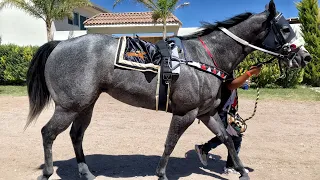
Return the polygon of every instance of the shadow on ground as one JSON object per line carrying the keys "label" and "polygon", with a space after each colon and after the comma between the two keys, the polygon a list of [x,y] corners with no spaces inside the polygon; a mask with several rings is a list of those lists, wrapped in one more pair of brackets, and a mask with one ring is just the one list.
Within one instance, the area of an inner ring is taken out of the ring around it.
{"label": "shadow on ground", "polygon": [[[97,154],[93,155],[86,155],[86,161],[92,173],[96,176],[100,176],[118,178],[126,178],[140,176],[154,176],[155,172],[160,156],[131,155],[106,155]],[[212,155],[212,159],[209,160],[208,166],[201,169],[202,166],[199,160],[197,155],[194,150],[189,150],[186,154],[185,158],[170,157],[167,169],[167,175],[169,179],[178,179],[181,177],[185,177],[189,176],[194,173],[213,177],[214,178],[222,180],[227,180],[227,179],[215,174],[204,171],[203,169],[219,174],[223,173],[223,168],[225,164],[225,161],[221,160],[221,157],[216,155]],[[56,174],[62,179],[74,180],[79,179],[76,161],[74,157],[73,159],[62,161],[55,161],[54,166],[58,167]],[[42,170],[43,165],[39,166]],[[250,171],[254,171],[253,170],[249,168]]]}

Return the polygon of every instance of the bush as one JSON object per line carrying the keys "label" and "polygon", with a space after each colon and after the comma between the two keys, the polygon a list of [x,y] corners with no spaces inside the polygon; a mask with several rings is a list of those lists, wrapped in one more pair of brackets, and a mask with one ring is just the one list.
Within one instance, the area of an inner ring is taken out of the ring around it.
{"label": "bush", "polygon": [[[264,65],[258,77],[254,76],[251,79],[252,82],[260,87],[276,87],[280,86],[286,88],[290,88],[294,87],[300,83],[301,83],[303,79],[303,75],[304,71],[300,69],[298,70],[289,70],[285,71],[286,75],[287,76],[283,79],[279,79],[280,75],[280,71],[279,66],[277,60],[274,60],[272,63]],[[272,58],[273,57],[265,53],[257,51],[255,51],[247,56],[245,60],[241,63],[239,65],[236,71],[236,76],[238,76],[246,72],[253,65],[259,62],[264,62]]]}
{"label": "bush", "polygon": [[301,83],[303,80],[304,73],[304,69],[296,69],[292,70],[286,70],[285,73],[286,77],[282,79],[278,79],[276,82],[276,84],[284,88],[296,88],[297,85],[301,84]]}
{"label": "bush", "polygon": [[303,0],[296,4],[297,7],[299,19],[302,25],[302,29],[301,30],[303,34],[303,37],[306,43],[305,47],[309,52],[312,56],[313,58],[312,62],[308,63],[308,64],[305,69],[304,77],[304,81],[307,85],[316,86],[320,87],[320,30],[319,28],[320,24],[318,0]]}
{"label": "bush", "polygon": [[23,46],[23,47],[15,45],[9,44],[11,45],[0,45],[0,82],[1,84],[12,85],[22,85],[25,83],[26,79],[26,75],[29,63],[31,60],[33,55],[37,49],[39,47],[31,46]]}

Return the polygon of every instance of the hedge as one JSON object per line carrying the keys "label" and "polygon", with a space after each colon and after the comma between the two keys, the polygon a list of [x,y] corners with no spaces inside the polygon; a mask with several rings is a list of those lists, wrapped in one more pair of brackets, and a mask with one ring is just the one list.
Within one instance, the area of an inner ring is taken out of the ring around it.
{"label": "hedge", "polygon": [[38,48],[37,46],[19,46],[11,44],[7,45],[0,45],[0,84],[5,85],[24,85],[26,80],[26,74],[28,67],[29,63],[31,60],[33,55]]}
{"label": "hedge", "polygon": [[[303,73],[304,73],[303,69],[289,70],[285,70],[286,77],[282,79],[278,77],[280,77],[280,71],[279,66],[277,62],[277,60],[274,61],[274,62],[270,64],[264,65],[258,77],[253,76],[252,78],[252,82],[260,87],[274,87],[293,88],[295,87],[302,82],[303,78]],[[244,73],[249,69],[250,69],[250,67],[258,62],[263,62],[268,60],[272,58],[272,56],[266,54],[258,51],[255,51],[247,56],[245,60],[241,63],[239,65],[236,71],[236,76],[238,76]]]}

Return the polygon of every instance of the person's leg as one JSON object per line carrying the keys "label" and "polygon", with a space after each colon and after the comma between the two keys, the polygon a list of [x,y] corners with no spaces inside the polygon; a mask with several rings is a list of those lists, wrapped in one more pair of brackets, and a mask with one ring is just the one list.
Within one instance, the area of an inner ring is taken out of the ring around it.
{"label": "person's leg", "polygon": [[213,138],[206,143],[202,145],[201,146],[203,151],[207,153],[212,149],[216,148],[217,147],[222,144],[222,143],[218,137],[217,136]]}
{"label": "person's leg", "polygon": [[195,150],[198,155],[199,158],[201,162],[204,166],[207,166],[208,153],[210,150],[215,148],[221,144],[222,144],[222,143],[218,137],[215,137],[213,138],[206,143],[202,145],[195,145]]}

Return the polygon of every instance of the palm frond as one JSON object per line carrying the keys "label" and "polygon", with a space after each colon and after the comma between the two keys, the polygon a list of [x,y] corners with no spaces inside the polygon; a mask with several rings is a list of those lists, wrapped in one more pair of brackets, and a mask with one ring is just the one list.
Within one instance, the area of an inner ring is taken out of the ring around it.
{"label": "palm frond", "polygon": [[153,11],[152,16],[153,22],[156,23],[158,19],[163,18],[161,16],[161,12],[159,11]]}
{"label": "palm frond", "polygon": [[179,2],[179,0],[171,0],[168,4],[168,9],[172,12],[176,9],[177,5]]}
{"label": "palm frond", "polygon": [[155,3],[154,0],[135,0],[138,2],[143,4],[149,9],[152,11],[156,11],[159,10],[159,6],[158,8],[156,1]]}
{"label": "palm frond", "polygon": [[53,5],[49,8],[51,8],[53,9],[50,9],[51,15],[55,20],[60,20],[66,17],[71,17],[72,15],[72,11],[77,8],[84,7],[92,5],[88,0],[76,0],[78,1],[70,0],[55,0]]}
{"label": "palm frond", "polygon": [[113,3],[113,8],[115,8],[115,6],[116,6],[124,0],[115,0],[114,5]]}

